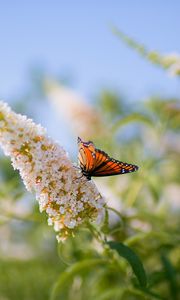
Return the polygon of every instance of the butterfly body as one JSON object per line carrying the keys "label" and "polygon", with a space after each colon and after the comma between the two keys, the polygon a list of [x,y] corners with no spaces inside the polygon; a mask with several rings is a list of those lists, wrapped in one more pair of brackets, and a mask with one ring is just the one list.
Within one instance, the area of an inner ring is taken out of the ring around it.
{"label": "butterfly body", "polygon": [[110,176],[123,174],[133,172],[139,169],[136,165],[134,165],[130,164],[119,161],[110,157],[109,156],[108,154],[103,151],[99,149],[95,148],[95,147],[92,141],[84,142],[78,137],[79,154],[78,157],[79,162],[82,173],[89,181],[92,177],[97,177]]}

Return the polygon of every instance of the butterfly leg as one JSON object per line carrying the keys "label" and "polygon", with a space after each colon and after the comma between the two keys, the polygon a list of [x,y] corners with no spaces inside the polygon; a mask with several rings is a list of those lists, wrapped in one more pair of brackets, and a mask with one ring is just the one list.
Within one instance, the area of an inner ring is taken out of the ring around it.
{"label": "butterfly leg", "polygon": [[84,180],[83,181],[85,184],[88,180],[89,181],[83,174],[79,177],[77,177],[76,181],[78,181],[83,178]]}
{"label": "butterfly leg", "polygon": [[74,168],[80,170],[82,169],[78,166],[76,165],[75,165],[73,165]]}

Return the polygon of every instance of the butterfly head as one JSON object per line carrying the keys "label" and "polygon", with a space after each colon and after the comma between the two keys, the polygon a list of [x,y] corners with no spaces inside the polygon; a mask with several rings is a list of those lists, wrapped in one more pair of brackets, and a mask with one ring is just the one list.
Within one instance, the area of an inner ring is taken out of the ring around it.
{"label": "butterfly head", "polygon": [[93,145],[94,146],[93,142],[92,141],[88,141],[86,142],[82,141],[82,140],[79,136],[78,138],[78,144],[80,145],[81,144],[85,147],[90,147],[88,146]]}
{"label": "butterfly head", "polygon": [[82,142],[81,138],[79,136],[77,140],[78,142],[78,144]]}

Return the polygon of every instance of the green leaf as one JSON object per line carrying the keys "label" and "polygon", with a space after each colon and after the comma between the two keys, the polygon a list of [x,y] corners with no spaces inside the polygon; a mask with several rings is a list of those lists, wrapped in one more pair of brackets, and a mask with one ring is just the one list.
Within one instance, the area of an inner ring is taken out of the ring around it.
{"label": "green leaf", "polygon": [[[131,294],[133,296],[139,297],[135,299],[144,299],[148,300],[152,299],[152,293],[148,293],[143,290],[138,288],[138,289],[126,287],[122,287],[122,286],[118,288],[112,288],[107,290],[99,295],[93,300],[111,300],[111,299],[116,300],[123,299],[121,300],[125,299],[123,298],[128,299],[128,294],[131,298]],[[153,297],[157,299],[161,299],[163,298]],[[153,295],[154,297],[154,292]],[[134,297],[133,298],[134,300]]]}
{"label": "green leaf", "polygon": [[113,300],[121,299],[123,295],[123,294],[125,291],[125,289],[121,287],[117,288],[111,288],[103,292],[100,292],[102,293],[93,299],[96,300],[106,300],[115,299]]}
{"label": "green leaf", "polygon": [[151,299],[158,299],[163,300],[167,300],[169,299],[165,298],[162,296],[153,291],[150,290],[146,288],[139,288],[139,290],[140,290],[147,295],[151,296],[150,300]]}
{"label": "green leaf", "polygon": [[170,290],[172,298],[174,300],[178,299],[177,293],[178,289],[176,279],[176,272],[173,266],[170,261],[167,257],[168,256],[163,255],[161,256],[162,264],[163,264],[166,275],[166,277],[169,282]]}
{"label": "green leaf", "polygon": [[69,289],[70,285],[70,281],[72,281],[75,275],[80,274],[84,271],[87,272],[89,268],[90,269],[95,267],[98,265],[102,265],[106,263],[106,261],[102,259],[88,259],[80,262],[78,262],[73,265],[69,267],[63,272],[61,274],[55,284],[53,288],[51,293],[50,300],[61,299],[61,294],[63,294],[63,291],[67,286]]}
{"label": "green leaf", "polygon": [[118,242],[110,241],[106,243],[110,246],[110,248],[117,251],[119,255],[126,259],[128,261],[132,268],[141,286],[144,287],[147,285],[147,280],[145,271],[142,263],[138,256],[134,252],[134,251],[127,246],[122,243]]}
{"label": "green leaf", "polygon": [[166,279],[166,275],[165,272],[160,270],[161,271],[155,271],[148,275],[148,284],[149,288],[151,288],[157,285],[162,282]]}
{"label": "green leaf", "polygon": [[120,127],[121,127],[132,122],[140,122],[149,126],[152,126],[153,124],[153,122],[149,117],[139,113],[133,113],[131,114],[130,114],[120,119],[114,124],[113,125],[111,129],[114,134]]}

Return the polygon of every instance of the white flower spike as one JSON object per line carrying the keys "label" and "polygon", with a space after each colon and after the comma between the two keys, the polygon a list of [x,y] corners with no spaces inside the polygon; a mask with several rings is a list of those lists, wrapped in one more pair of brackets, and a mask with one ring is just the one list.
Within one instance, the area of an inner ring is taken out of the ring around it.
{"label": "white flower spike", "polygon": [[104,210],[104,200],[100,194],[92,181],[87,181],[81,177],[78,171],[73,165],[64,149],[58,144],[52,141],[46,134],[46,130],[39,125],[36,125],[32,120],[14,112],[10,108],[6,103],[0,101],[0,145],[6,155],[10,156],[14,169],[18,169],[25,185],[28,191],[34,192],[39,203],[40,211],[45,211],[48,215],[48,225],[54,225],[54,228],[58,233],[57,237],[58,241],[65,240],[68,236],[72,234],[75,229],[87,219],[94,220],[102,215]]}

